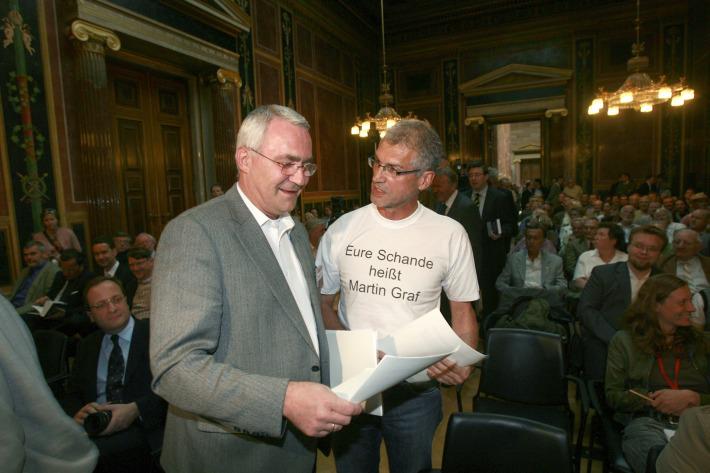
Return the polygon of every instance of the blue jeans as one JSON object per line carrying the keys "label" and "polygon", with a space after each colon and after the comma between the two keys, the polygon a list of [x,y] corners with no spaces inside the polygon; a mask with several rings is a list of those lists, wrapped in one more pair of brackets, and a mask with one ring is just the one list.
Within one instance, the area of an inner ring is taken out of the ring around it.
{"label": "blue jeans", "polygon": [[363,414],[353,419],[351,424],[333,436],[332,441],[337,473],[378,473],[380,460],[380,443],[384,439],[388,457],[390,473],[416,473],[423,469],[431,468],[432,441],[436,429],[442,418],[441,396],[438,387],[430,387],[424,391],[419,391],[407,383],[402,383],[382,393],[384,414],[382,417]]}

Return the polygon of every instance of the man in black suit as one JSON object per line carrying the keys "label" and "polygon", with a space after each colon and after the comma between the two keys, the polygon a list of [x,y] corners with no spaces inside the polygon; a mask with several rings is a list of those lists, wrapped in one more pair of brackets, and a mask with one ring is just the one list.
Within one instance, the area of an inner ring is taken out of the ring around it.
{"label": "man in black suit", "polygon": [[603,265],[595,267],[581,294],[577,311],[583,326],[584,358],[585,376],[589,379],[603,379],[605,374],[607,348],[611,339],[620,328],[624,313],[636,296],[643,283],[651,276],[660,272],[654,266],[667,242],[666,232],[650,224],[634,228],[631,232],[628,249],[628,261]]}
{"label": "man in black suit", "polygon": [[483,312],[484,316],[495,310],[498,304],[498,293],[495,286],[496,279],[505,265],[508,249],[506,243],[515,235],[517,228],[514,208],[507,195],[500,190],[488,186],[488,168],[481,161],[471,163],[468,167],[468,175],[471,186],[471,200],[478,209],[482,224],[481,239],[482,254],[478,279],[482,294]]}
{"label": "man in black suit", "polygon": [[48,300],[58,300],[66,304],[58,306],[56,310],[52,309],[44,319],[36,315],[28,315],[26,320],[31,330],[42,329],[53,329],[61,331],[69,336],[77,334],[86,335],[95,328],[86,314],[83,298],[84,289],[89,280],[95,275],[87,269],[86,258],[84,254],[74,249],[66,249],[59,254],[59,264],[61,271],[57,273],[47,295],[37,300],[37,304],[43,304]]}
{"label": "man in black suit", "polygon": [[77,423],[84,425],[87,416],[100,412],[111,412],[111,418],[106,428],[93,438],[100,452],[98,471],[115,471],[138,472],[150,470],[151,453],[161,447],[166,411],[166,403],[153,393],[150,386],[152,379],[149,363],[149,320],[136,320],[131,316],[123,289],[116,278],[100,276],[90,280],[85,289],[85,300],[89,310],[89,316],[100,329],[80,342],[70,380],[68,396],[65,400],[65,410],[72,415]]}
{"label": "man in black suit", "polygon": [[97,267],[96,272],[107,276],[114,277],[119,280],[124,288],[134,283],[135,278],[131,272],[127,264],[120,263],[117,259],[117,251],[114,244],[114,239],[107,237],[97,237],[92,242],[91,250]]}
{"label": "man in black suit", "polygon": [[[459,222],[465,229],[471,244],[477,275],[481,270],[482,249],[481,244],[483,228],[480,216],[472,201],[458,190],[458,176],[450,167],[436,169],[436,175],[432,184],[432,190],[437,202],[435,212],[443,214]],[[444,291],[442,291],[441,310],[445,318],[450,322],[450,307]]]}

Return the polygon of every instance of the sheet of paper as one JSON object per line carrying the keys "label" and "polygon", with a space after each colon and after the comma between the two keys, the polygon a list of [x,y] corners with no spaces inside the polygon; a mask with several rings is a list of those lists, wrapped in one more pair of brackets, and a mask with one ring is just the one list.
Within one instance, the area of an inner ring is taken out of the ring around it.
{"label": "sheet of paper", "polygon": [[378,349],[387,354],[410,357],[427,355],[435,353],[451,352],[450,358],[460,365],[465,366],[477,363],[487,356],[472,348],[459,338],[446,321],[438,309],[434,309],[388,336],[378,340]]}
{"label": "sheet of paper", "polygon": [[[369,369],[373,370],[377,365],[376,331],[370,330],[354,330],[350,331],[340,330],[327,330],[326,334],[329,349],[330,379],[331,386],[337,386],[345,381],[353,378]],[[382,403],[381,396],[375,395],[368,399],[364,409],[366,413],[382,416]]]}
{"label": "sheet of paper", "polygon": [[52,299],[46,301],[43,305],[32,305],[33,309],[42,317],[45,317],[48,313],[54,306],[65,305],[67,304],[63,302],[58,300],[50,300]]}
{"label": "sheet of paper", "polygon": [[410,357],[405,357],[386,355],[382,358],[375,368],[369,368],[354,377],[331,389],[340,397],[353,402],[361,402],[391,387],[414,374],[446,357],[450,352],[445,352],[428,356]]}

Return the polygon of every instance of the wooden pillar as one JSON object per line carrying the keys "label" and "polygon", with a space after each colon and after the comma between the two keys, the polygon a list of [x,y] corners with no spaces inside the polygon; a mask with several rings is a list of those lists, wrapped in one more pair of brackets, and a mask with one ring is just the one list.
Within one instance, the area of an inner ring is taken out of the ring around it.
{"label": "wooden pillar", "polygon": [[77,99],[77,120],[79,135],[79,160],[80,178],[84,186],[88,204],[89,222],[92,236],[113,234],[121,224],[122,219],[118,170],[115,163],[111,140],[111,128],[112,120],[108,108],[109,101],[107,72],[105,56],[106,47],[117,52],[121,45],[119,38],[111,31],[80,20],[74,20],[71,25],[71,33],[74,45],[74,57],[75,91]]}
{"label": "wooden pillar", "polygon": [[238,72],[220,68],[209,80],[212,105],[214,144],[214,160],[216,179],[216,183],[220,184],[225,190],[233,185],[236,180],[238,171],[236,166],[235,159],[239,99],[238,92],[242,84],[241,78]]}
{"label": "wooden pillar", "polygon": [[563,176],[569,171],[570,175],[572,170],[565,169],[566,162],[565,153],[568,147],[565,137],[567,136],[566,129],[568,110],[564,108],[546,110],[544,115],[546,119],[543,124],[543,145],[542,174],[543,182],[550,183],[551,179],[559,176]]}
{"label": "wooden pillar", "polygon": [[466,118],[464,122],[465,128],[465,141],[464,143],[465,147],[462,162],[464,165],[468,162],[473,161],[484,161],[485,157],[485,118],[482,116],[472,117]]}

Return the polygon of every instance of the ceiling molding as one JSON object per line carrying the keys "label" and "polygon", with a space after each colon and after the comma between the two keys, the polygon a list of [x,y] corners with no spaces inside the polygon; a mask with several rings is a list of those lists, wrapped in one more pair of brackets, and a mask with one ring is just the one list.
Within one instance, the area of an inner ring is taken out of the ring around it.
{"label": "ceiling molding", "polygon": [[572,77],[572,70],[560,68],[520,64],[509,64],[459,85],[459,91],[466,97],[516,90],[563,85]]}

